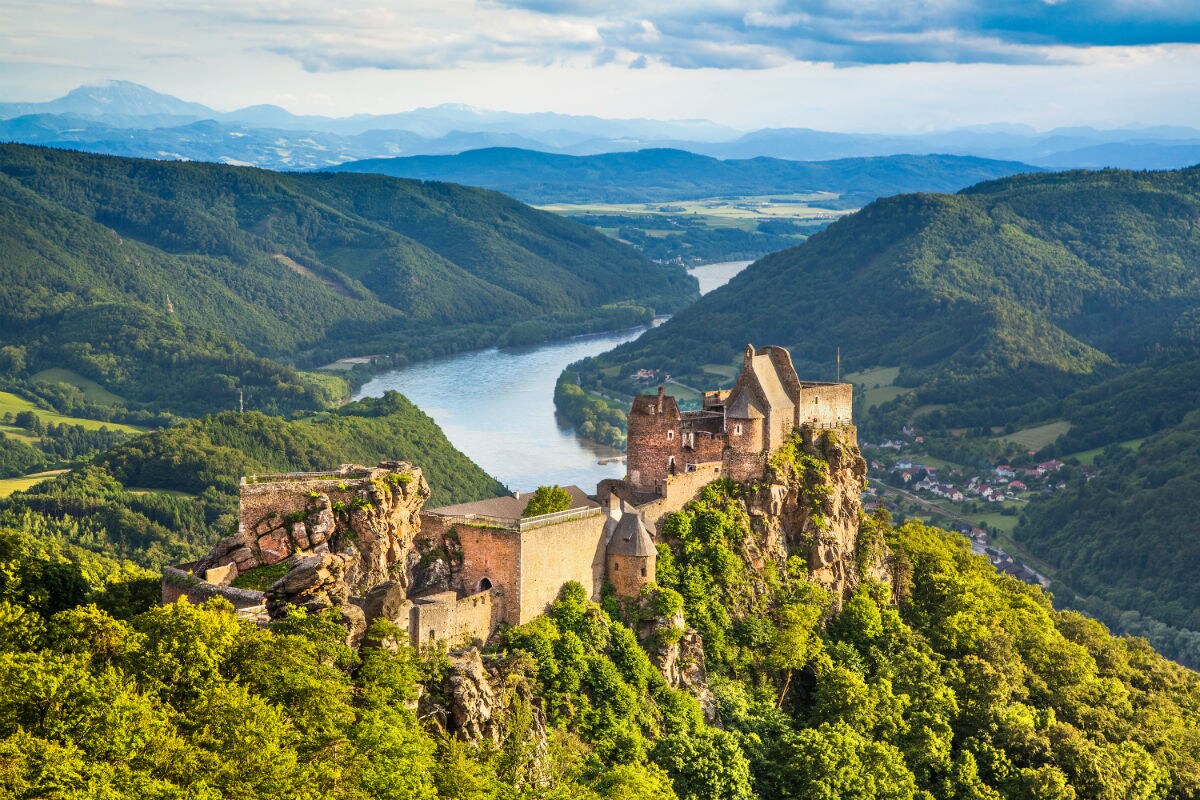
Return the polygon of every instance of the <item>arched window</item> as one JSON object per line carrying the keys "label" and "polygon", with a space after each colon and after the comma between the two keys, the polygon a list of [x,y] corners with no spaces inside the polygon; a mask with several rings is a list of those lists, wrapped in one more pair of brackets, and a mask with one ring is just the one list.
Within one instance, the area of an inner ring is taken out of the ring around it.
{"label": "arched window", "polygon": [[479,590],[484,591],[492,589],[493,585],[489,578],[485,577],[480,580],[479,585]]}

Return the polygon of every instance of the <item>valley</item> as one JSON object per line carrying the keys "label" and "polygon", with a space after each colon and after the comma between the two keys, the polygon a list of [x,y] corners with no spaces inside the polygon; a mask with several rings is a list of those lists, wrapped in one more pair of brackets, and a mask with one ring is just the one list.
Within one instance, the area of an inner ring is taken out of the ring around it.
{"label": "valley", "polygon": [[6,1],[0,4],[0,762],[0,800],[1200,800],[1200,6],[1193,2],[860,3],[246,2]]}

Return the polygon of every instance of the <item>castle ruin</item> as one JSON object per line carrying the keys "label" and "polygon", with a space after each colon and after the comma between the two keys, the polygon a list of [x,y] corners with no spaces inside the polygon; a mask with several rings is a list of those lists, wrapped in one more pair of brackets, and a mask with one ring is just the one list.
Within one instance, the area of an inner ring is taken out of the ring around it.
{"label": "castle ruin", "polygon": [[[628,466],[626,479],[601,481],[593,495],[570,486],[571,504],[565,511],[524,518],[528,497],[515,495],[431,509],[423,508],[430,491],[419,469],[405,462],[386,462],[375,468],[346,465],[333,472],[251,476],[242,480],[238,531],[198,562],[168,569],[163,580],[164,603],[185,595],[196,602],[221,594],[247,613],[279,617],[293,604],[311,610],[340,609],[355,638],[375,617],[384,616],[406,631],[413,647],[438,642],[453,646],[488,640],[501,624],[521,625],[546,612],[567,582],[576,581],[596,601],[607,584],[619,597],[635,598],[656,579],[655,533],[661,518],[690,502],[705,485],[721,477],[750,482],[766,476],[770,456],[794,430],[851,426],[852,385],[800,381],[785,348],[747,346],[740,374],[731,390],[704,393],[701,410],[684,412],[665,390],[635,398],[628,419]],[[264,568],[275,582],[255,590],[232,585]]]}

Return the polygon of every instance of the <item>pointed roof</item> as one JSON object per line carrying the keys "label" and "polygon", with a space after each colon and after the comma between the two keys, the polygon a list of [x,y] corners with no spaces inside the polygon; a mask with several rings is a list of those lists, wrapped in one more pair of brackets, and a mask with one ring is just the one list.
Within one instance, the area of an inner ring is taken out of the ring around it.
{"label": "pointed roof", "polygon": [[738,395],[735,401],[726,409],[726,416],[735,419],[762,419],[764,415],[757,400],[750,391],[743,390]]}
{"label": "pointed roof", "polygon": [[633,511],[625,511],[616,526],[607,547],[608,554],[641,557],[647,557],[657,554],[653,539],[645,525],[639,512]]}

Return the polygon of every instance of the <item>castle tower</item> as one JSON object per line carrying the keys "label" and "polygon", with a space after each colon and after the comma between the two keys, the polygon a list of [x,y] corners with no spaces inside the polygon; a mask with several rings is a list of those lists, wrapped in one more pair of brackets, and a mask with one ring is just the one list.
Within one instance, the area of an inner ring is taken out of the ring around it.
{"label": "castle tower", "polygon": [[644,586],[655,581],[656,559],[656,549],[652,537],[644,523],[639,512],[623,508],[623,513],[615,528],[606,548],[606,567],[607,579],[620,597],[638,597]]}
{"label": "castle tower", "polygon": [[639,395],[634,400],[628,416],[627,431],[627,466],[628,480],[636,492],[661,493],[668,476],[682,470],[683,459],[680,412],[675,398],[664,393],[664,387],[659,387],[657,395]]}

